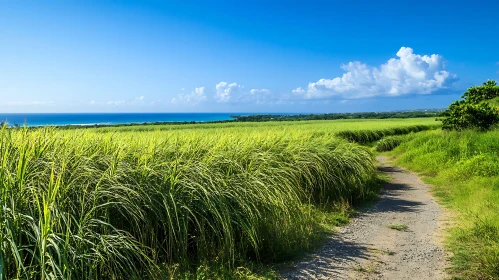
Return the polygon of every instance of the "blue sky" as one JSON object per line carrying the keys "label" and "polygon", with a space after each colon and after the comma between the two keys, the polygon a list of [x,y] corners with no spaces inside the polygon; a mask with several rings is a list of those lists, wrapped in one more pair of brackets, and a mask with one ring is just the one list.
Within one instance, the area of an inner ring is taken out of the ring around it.
{"label": "blue sky", "polygon": [[423,108],[441,108],[458,98],[467,87],[492,79],[499,79],[499,22],[495,13],[499,8],[499,1],[278,1],[189,1],[25,1],[1,0],[0,8],[0,112],[321,112],[378,111]]}

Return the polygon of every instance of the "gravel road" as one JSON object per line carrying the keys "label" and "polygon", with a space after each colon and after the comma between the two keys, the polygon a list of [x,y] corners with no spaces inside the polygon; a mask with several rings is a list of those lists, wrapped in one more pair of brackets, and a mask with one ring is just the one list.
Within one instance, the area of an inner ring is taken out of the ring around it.
{"label": "gravel road", "polygon": [[[339,233],[332,236],[325,246],[308,257],[281,271],[282,279],[416,279],[421,280],[446,278],[445,269],[447,265],[445,254],[440,243],[442,227],[445,222],[444,212],[429,192],[429,186],[423,183],[417,175],[389,165],[385,157],[377,157],[381,170],[391,177],[391,181],[385,185],[378,202],[355,218],[348,225],[338,229]],[[399,225],[398,230],[389,227],[393,225]]]}

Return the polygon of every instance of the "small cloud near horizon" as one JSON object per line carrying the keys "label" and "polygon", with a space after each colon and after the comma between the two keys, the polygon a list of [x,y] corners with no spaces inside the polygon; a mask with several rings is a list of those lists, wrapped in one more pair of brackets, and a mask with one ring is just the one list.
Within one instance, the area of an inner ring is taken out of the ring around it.
{"label": "small cloud near horizon", "polygon": [[216,92],[215,99],[219,102],[223,102],[236,101],[238,100],[241,89],[245,87],[234,82],[233,83],[221,82],[215,86]]}
{"label": "small cloud near horizon", "polygon": [[205,89],[205,87],[197,87],[199,88],[195,88],[195,90],[190,93],[185,93],[185,88],[181,89],[182,93],[180,93],[175,97],[170,102],[176,104],[180,103],[192,105],[196,105],[205,100],[206,100]]}

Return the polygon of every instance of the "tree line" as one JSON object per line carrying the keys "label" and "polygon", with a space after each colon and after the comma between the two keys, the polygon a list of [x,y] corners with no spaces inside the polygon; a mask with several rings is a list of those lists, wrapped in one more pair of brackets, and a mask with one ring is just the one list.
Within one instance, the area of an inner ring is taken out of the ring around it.
{"label": "tree line", "polygon": [[420,110],[418,111],[390,112],[370,112],[348,113],[337,113],[315,114],[307,114],[285,115],[272,114],[250,115],[246,116],[236,115],[230,116],[236,120],[234,121],[243,122],[254,122],[277,121],[290,121],[313,120],[327,120],[350,119],[380,119],[403,118],[416,118],[439,117],[443,111],[439,110],[426,111]]}

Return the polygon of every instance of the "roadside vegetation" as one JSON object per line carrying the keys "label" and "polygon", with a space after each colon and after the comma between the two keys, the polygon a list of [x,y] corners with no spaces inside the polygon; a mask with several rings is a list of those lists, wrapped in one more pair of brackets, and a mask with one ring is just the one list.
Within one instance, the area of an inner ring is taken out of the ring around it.
{"label": "roadside vegetation", "polygon": [[432,184],[436,195],[441,198],[442,202],[457,214],[457,219],[446,241],[450,250],[453,254],[454,274],[465,279],[499,279],[499,273],[499,131],[495,130],[487,132],[479,133],[475,131],[449,132],[435,131],[418,133],[416,137],[402,144],[391,153],[397,156],[398,163],[413,170],[421,172],[427,176],[426,181]]}
{"label": "roadside vegetation", "polygon": [[329,122],[300,123],[294,126],[273,124],[233,126],[222,124],[183,126],[150,126],[68,130],[52,128],[29,129],[25,128],[11,129],[4,126],[0,131],[0,279],[149,279],[188,278],[209,279],[232,276],[236,278],[273,277],[270,268],[262,265],[290,259],[316,246],[333,225],[345,222],[351,206],[377,194],[379,188],[373,153],[367,148],[337,137],[341,127],[362,130],[420,124],[429,120]]}
{"label": "roadside vegetation", "polygon": [[[381,152],[390,151],[399,146],[402,142],[406,141],[407,137],[407,135],[399,135],[395,136],[388,136],[383,138],[376,142],[375,147],[376,152]],[[408,134],[411,135],[415,135],[413,134]]]}
{"label": "roadside vegetation", "polygon": [[499,122],[499,108],[498,104],[499,94],[499,88],[495,81],[489,80],[482,85],[469,88],[468,91],[463,94],[462,99],[451,104],[445,114],[448,117],[443,120],[443,129],[448,130],[457,130],[474,129],[484,131],[495,127]]}
{"label": "roadside vegetation", "polygon": [[381,145],[389,143],[386,142],[390,141],[395,144],[396,139],[402,139],[393,137],[395,135],[405,135],[411,133],[440,128],[442,126],[439,124],[435,124],[431,125],[419,125],[399,127],[388,128],[384,129],[372,130],[367,129],[359,130],[347,130],[338,132],[336,135],[340,137],[356,143],[367,144],[378,140],[383,139]]}
{"label": "roadside vegetation", "polygon": [[457,217],[446,241],[449,249],[452,253],[453,275],[456,279],[499,279],[499,131],[497,127],[499,120],[499,109],[497,101],[499,97],[499,88],[494,81],[489,81],[480,86],[470,88],[463,96],[462,100],[454,102],[446,113],[447,118],[443,120],[443,131],[429,131],[392,138],[385,138],[378,142],[376,147],[378,151],[385,151],[396,148],[390,153],[396,157],[398,163],[426,175],[426,181],[432,184],[435,193],[446,206],[453,210]]}

